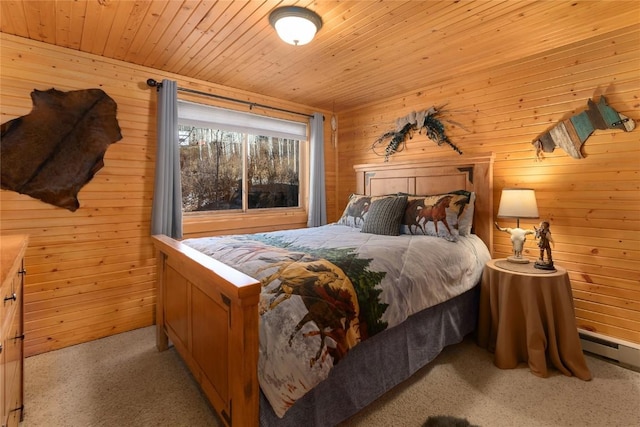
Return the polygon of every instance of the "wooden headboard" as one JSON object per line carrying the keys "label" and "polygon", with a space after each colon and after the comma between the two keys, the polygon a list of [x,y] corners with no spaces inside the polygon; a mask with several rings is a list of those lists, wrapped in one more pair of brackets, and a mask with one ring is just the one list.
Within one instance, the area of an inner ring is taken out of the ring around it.
{"label": "wooden headboard", "polygon": [[474,215],[473,232],[483,240],[491,252],[493,251],[493,171],[494,153],[470,156],[448,157],[439,157],[423,160],[407,162],[355,165],[357,189],[357,194],[377,195],[394,194],[400,192],[419,195],[439,194],[460,189],[474,192],[476,196]]}

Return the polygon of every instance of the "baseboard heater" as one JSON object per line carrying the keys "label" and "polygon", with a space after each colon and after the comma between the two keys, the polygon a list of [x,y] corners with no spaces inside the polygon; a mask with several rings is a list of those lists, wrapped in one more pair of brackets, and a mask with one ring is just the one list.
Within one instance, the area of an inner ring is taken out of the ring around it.
{"label": "baseboard heater", "polygon": [[640,371],[640,345],[600,334],[582,329],[578,329],[582,347],[584,351],[600,356],[619,365],[636,371]]}

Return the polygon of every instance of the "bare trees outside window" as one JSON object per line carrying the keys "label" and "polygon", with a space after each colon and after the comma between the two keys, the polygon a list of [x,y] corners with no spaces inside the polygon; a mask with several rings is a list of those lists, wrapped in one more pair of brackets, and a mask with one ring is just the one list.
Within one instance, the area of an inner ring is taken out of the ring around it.
{"label": "bare trees outside window", "polygon": [[179,130],[183,208],[184,212],[233,210],[287,207],[299,207],[300,141],[270,136],[257,136],[246,133],[207,128],[181,124]]}

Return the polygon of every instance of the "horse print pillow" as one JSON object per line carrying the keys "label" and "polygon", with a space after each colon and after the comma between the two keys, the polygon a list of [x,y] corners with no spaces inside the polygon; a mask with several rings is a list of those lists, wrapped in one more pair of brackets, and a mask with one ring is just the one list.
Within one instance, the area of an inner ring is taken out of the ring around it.
{"label": "horse print pillow", "polygon": [[464,190],[460,190],[444,194],[425,196],[409,196],[402,224],[402,234],[420,234],[440,237],[450,241],[457,241],[459,235],[468,235],[471,230],[473,214],[473,203],[475,199],[475,194]]}
{"label": "horse print pillow", "polygon": [[371,196],[360,194],[352,194],[349,199],[349,201],[341,217],[337,222],[338,224],[347,225],[356,228],[361,229],[365,221],[366,216],[367,216],[372,203],[377,200],[388,198],[397,198],[396,194],[392,195]]}
{"label": "horse print pillow", "polygon": [[349,201],[341,217],[338,221],[338,224],[346,225],[357,228],[361,228],[370,205],[372,197],[370,196],[358,194],[352,194],[349,199]]}
{"label": "horse print pillow", "polygon": [[454,204],[459,213],[458,216],[458,226],[459,234],[463,236],[471,234],[473,223],[475,198],[476,198],[475,193],[462,190],[455,191],[450,194],[457,194],[464,197],[459,198]]}

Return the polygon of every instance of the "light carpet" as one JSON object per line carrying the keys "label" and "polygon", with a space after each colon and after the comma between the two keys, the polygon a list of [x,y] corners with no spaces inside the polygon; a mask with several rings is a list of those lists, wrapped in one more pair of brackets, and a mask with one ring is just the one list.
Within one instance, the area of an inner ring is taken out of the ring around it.
{"label": "light carpet", "polygon": [[[587,382],[553,371],[549,378],[543,379],[530,374],[527,365],[511,370],[500,370],[493,365],[491,354],[475,345],[470,338],[459,344],[448,348],[432,363],[348,421],[341,427],[364,427],[379,426],[420,427],[429,416],[444,415],[465,418],[475,425],[486,427],[517,427],[574,426],[615,427],[640,426],[640,373],[626,369],[592,356],[586,356],[594,380]],[[149,327],[27,358],[25,362],[25,416],[22,427],[89,427],[98,426],[141,427],[154,426],[217,427],[222,425],[174,349],[159,353],[155,347],[155,327]]]}

